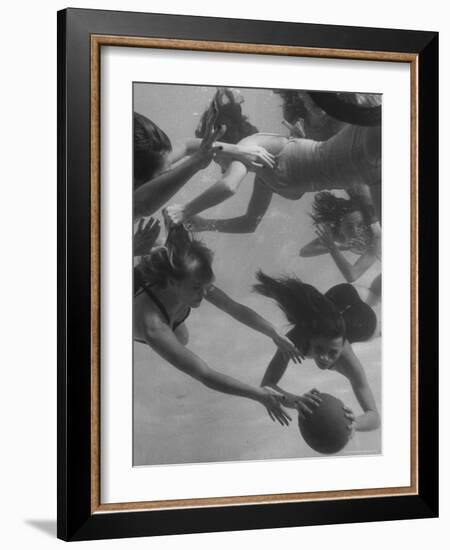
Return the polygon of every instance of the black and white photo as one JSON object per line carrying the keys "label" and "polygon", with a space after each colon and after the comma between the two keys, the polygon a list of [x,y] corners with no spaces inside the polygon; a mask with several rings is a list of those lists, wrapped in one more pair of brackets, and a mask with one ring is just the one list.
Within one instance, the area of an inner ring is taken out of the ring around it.
{"label": "black and white photo", "polygon": [[382,96],[368,91],[322,92],[307,90],[268,89],[134,82],[133,91],[133,187],[133,306],[133,466],[140,466],[375,454],[382,453],[381,266],[381,164]]}

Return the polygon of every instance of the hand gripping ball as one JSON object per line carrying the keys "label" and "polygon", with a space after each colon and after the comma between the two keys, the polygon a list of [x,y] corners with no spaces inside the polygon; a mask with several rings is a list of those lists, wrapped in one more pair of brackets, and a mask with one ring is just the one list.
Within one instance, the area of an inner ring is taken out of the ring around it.
{"label": "hand gripping ball", "polygon": [[345,415],[344,406],[341,400],[327,393],[320,393],[321,403],[318,407],[314,408],[313,412],[304,418],[299,417],[299,429],[305,441],[311,448],[320,453],[325,454],[333,454],[343,449],[348,442],[351,433],[349,429],[350,421]]}

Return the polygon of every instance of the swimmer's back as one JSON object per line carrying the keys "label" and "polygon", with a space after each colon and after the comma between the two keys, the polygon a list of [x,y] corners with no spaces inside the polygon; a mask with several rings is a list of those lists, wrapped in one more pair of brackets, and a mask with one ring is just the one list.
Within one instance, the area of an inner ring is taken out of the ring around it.
{"label": "swimmer's back", "polygon": [[282,136],[278,134],[270,133],[258,133],[247,137],[243,139],[239,142],[239,145],[257,145],[263,147],[271,154],[275,156],[279,155],[289,140],[287,137]]}

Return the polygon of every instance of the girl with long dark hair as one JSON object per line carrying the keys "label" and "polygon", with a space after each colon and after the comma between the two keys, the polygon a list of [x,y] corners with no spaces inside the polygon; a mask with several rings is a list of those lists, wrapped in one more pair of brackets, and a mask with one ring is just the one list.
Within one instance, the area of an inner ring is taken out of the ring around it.
{"label": "girl with long dark hair", "polygon": [[[312,359],[320,370],[334,370],[347,378],[364,413],[356,417],[350,409],[346,408],[346,414],[352,421],[352,429],[365,431],[377,429],[380,425],[380,418],[374,397],[363,368],[352,348],[352,343],[366,341],[372,337],[376,326],[376,317],[372,309],[360,299],[355,289],[350,284],[341,284],[334,287],[324,294],[320,293],[315,287],[293,277],[273,278],[260,271],[257,275],[258,282],[254,289],[261,294],[274,300],[285,314],[289,322],[293,326],[288,335],[303,356]],[[276,352],[265,372],[261,385],[279,392],[285,398],[284,405],[288,407],[297,408],[301,414],[308,414],[319,398],[314,390],[301,398],[285,391],[278,384],[288,366],[289,359]]]}

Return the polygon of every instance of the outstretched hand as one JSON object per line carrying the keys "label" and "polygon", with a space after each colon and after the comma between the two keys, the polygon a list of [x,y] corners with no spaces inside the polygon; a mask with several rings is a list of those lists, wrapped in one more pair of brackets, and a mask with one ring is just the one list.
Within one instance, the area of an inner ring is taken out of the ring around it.
{"label": "outstretched hand", "polygon": [[251,169],[258,169],[267,168],[274,169],[276,161],[274,156],[263,147],[256,145],[237,145],[237,152],[233,156]]}
{"label": "outstretched hand", "polygon": [[185,208],[185,204],[173,204],[163,209],[163,213],[167,229],[174,225],[179,225],[185,222],[188,218]]}
{"label": "outstretched hand", "polygon": [[298,411],[301,418],[305,419],[307,415],[312,414],[315,408],[319,407],[322,401],[320,393],[317,389],[313,389],[298,398],[296,402],[296,407]]}
{"label": "outstretched hand", "polygon": [[148,254],[155,245],[156,240],[158,237],[161,229],[159,220],[155,220],[154,218],[150,217],[146,223],[145,218],[141,218],[133,237],[133,252],[134,256],[139,256]]}
{"label": "outstretched hand", "polygon": [[296,363],[300,364],[304,358],[304,356],[292,342],[288,337],[281,334],[277,332],[273,338],[274,343],[278,348],[286,360],[291,360]]}
{"label": "outstretched hand", "polygon": [[222,146],[216,144],[215,142],[219,140],[223,136],[227,129],[225,125],[216,127],[218,115],[217,111],[213,110],[208,114],[208,118],[206,122],[205,132],[199,148],[193,156],[197,161],[200,168],[206,168],[210,163],[214,157],[214,155],[222,149]]}
{"label": "outstretched hand", "polygon": [[323,246],[330,250],[334,249],[337,247],[330,229],[326,224],[319,224],[316,228],[316,234],[320,241]]}
{"label": "outstretched hand", "polygon": [[313,414],[315,408],[321,405],[322,399],[320,393],[317,389],[313,389],[301,396],[296,395],[285,392],[283,398],[283,405],[288,408],[296,409],[302,419],[305,419],[307,415]]}
{"label": "outstretched hand", "polygon": [[348,425],[348,429],[350,432],[349,439],[351,439],[354,435],[356,428],[356,421],[355,416],[352,410],[346,406],[344,406],[344,415],[349,421],[350,419],[350,424]]}
{"label": "outstretched hand", "polygon": [[266,388],[261,388],[261,393],[260,402],[265,406],[270,417],[274,422],[276,421],[284,426],[288,426],[292,419],[281,406],[283,402],[283,397],[272,391]]}

